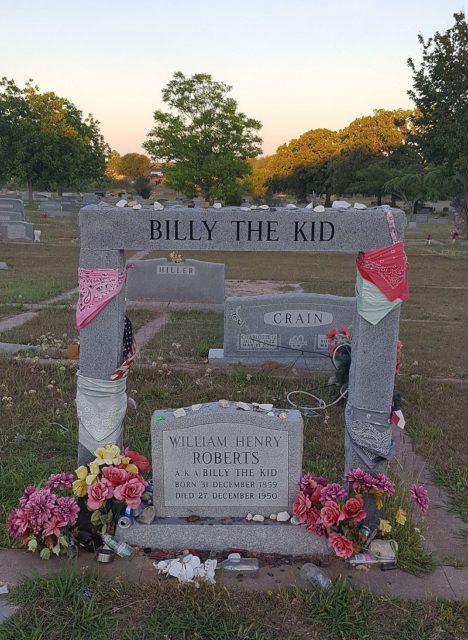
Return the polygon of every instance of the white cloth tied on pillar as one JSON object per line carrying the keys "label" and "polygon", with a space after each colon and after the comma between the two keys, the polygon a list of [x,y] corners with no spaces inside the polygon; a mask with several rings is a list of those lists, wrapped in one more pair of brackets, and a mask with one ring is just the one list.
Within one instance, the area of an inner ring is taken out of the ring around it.
{"label": "white cloth tied on pillar", "polygon": [[126,378],[114,381],[96,379],[83,376],[78,372],[76,403],[77,414],[79,422],[79,443],[90,451],[109,443],[120,443],[123,422],[127,407]]}

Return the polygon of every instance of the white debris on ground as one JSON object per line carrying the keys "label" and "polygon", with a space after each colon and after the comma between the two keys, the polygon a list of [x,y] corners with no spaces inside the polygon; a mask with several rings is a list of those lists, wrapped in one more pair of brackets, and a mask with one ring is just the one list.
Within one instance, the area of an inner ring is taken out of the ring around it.
{"label": "white debris on ground", "polygon": [[217,564],[217,559],[209,559],[202,563],[199,556],[188,554],[179,558],[171,559],[153,563],[159,574],[171,576],[177,578],[180,583],[193,583],[197,584],[198,581],[205,581],[211,584],[215,584],[215,572]]}

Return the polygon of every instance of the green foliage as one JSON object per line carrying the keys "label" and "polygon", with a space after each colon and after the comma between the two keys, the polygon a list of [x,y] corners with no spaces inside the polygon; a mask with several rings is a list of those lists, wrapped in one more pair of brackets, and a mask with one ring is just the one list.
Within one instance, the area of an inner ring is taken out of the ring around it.
{"label": "green foliage", "polygon": [[228,96],[231,86],[213,80],[209,74],[198,74],[188,77],[178,71],[162,92],[163,100],[169,107],[169,112],[158,110],[154,112],[155,125],[143,146],[154,159],[166,162],[165,175],[169,186],[190,196],[201,194],[208,200],[239,199],[243,181],[250,171],[250,166],[246,159],[255,157],[260,151],[261,139],[255,134],[261,127],[261,123],[238,111],[237,102]]}
{"label": "green foliage", "polygon": [[151,163],[149,159],[146,155],[137,153],[128,153],[121,157],[118,166],[119,173],[128,178],[133,180],[141,176],[146,176],[149,174]]}
{"label": "green foliage", "polygon": [[445,191],[450,192],[454,185],[450,183],[450,177],[455,181],[459,192],[463,193],[463,210],[465,221],[468,221],[468,27],[464,12],[454,14],[455,24],[443,33],[438,32],[426,40],[420,35],[419,39],[422,49],[422,61],[418,69],[412,58],[407,61],[413,73],[413,89],[408,92],[419,110],[415,140],[422,151],[427,161],[441,168],[448,178]]}
{"label": "green foliage", "polygon": [[151,192],[151,187],[149,178],[145,176],[138,176],[135,180],[133,185],[135,190],[137,194],[146,199],[150,198]]}
{"label": "green foliage", "polygon": [[86,181],[99,179],[104,175],[106,158],[108,148],[99,130],[99,124],[90,114],[86,119],[71,102],[51,92],[40,93],[39,88],[30,81],[21,89],[13,81],[3,77],[0,83],[0,172],[3,179],[15,179],[28,184],[31,196],[33,185],[61,190],[63,186],[78,187]]}

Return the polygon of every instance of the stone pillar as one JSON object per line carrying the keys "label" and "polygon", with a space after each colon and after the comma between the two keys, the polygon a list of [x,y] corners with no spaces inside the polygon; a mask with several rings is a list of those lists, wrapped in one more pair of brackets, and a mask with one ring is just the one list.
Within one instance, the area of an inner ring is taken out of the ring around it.
{"label": "stone pillar", "polygon": [[[80,332],[80,374],[87,377],[108,381],[113,372],[122,363],[124,319],[126,305],[125,296],[125,286],[120,293],[112,299],[96,317],[85,327]],[[102,250],[82,248],[80,254],[80,268],[113,269],[123,269],[125,265],[125,256],[123,250]],[[78,465],[87,464],[95,455],[79,442],[78,455]]]}

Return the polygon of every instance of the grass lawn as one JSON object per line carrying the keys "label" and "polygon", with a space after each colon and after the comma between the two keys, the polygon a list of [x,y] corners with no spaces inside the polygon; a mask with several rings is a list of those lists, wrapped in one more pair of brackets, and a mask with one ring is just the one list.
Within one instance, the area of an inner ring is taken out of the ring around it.
{"label": "grass lawn", "polygon": [[[155,578],[154,582],[144,585],[137,585],[122,580],[100,578],[90,573],[39,577],[24,582],[13,591],[9,599],[20,606],[19,612],[0,627],[0,637],[4,640],[64,640],[148,640],[326,640],[464,640],[468,631],[468,600],[455,602],[443,600],[407,601],[375,595],[363,590],[353,590],[338,579],[329,591],[309,591],[293,589],[264,592],[253,592],[202,586],[198,589],[180,585],[173,581]],[[90,594],[88,601],[84,600],[84,593]]]}

